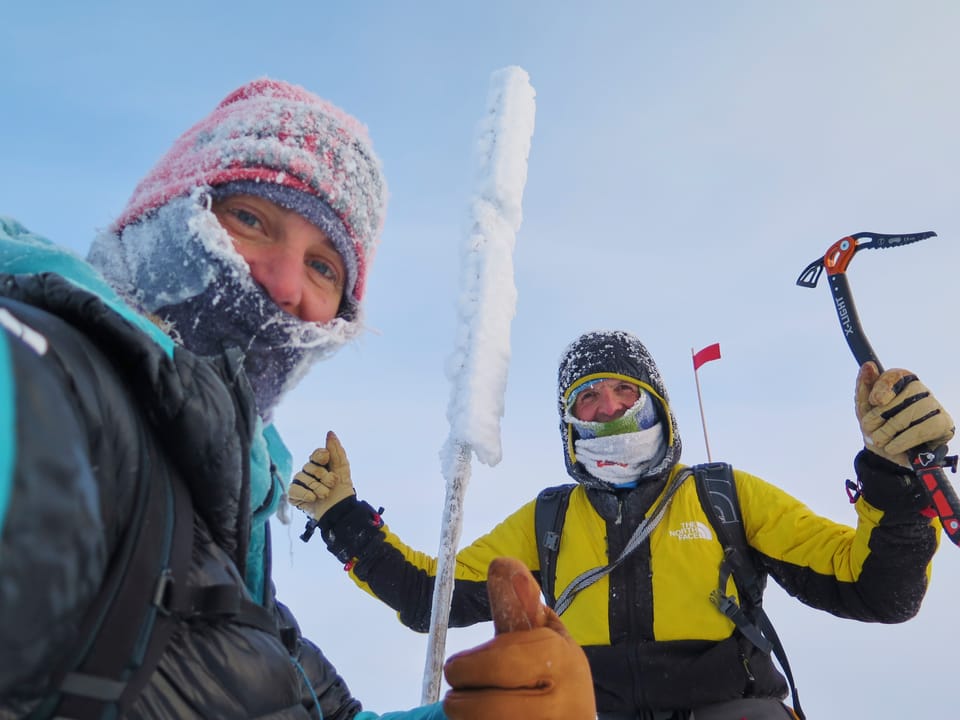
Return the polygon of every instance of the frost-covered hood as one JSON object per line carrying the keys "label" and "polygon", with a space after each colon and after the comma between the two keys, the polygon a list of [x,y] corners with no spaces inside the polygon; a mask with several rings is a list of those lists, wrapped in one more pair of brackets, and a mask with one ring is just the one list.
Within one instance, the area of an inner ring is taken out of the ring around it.
{"label": "frost-covered hood", "polygon": [[96,270],[81,257],[67,248],[55,245],[47,239],[32,232],[13,218],[0,216],[0,272],[18,275],[23,274],[54,273],[69,280],[76,285],[100,297],[110,308],[153,338],[168,354],[172,354],[174,345],[170,338],[146,318],[132,310]]}
{"label": "frost-covered hood", "polygon": [[246,261],[235,251],[232,240],[210,209],[208,190],[200,187],[187,196],[171,200],[136,223],[101,233],[92,243],[88,259],[129,304],[154,317],[175,341],[198,355],[213,356],[232,348],[242,352],[243,365],[255,395],[259,414],[267,422],[283,393],[295,385],[315,361],[328,356],[361,331],[360,321],[338,317],[325,324],[304,321],[282,310],[253,279]]}
{"label": "frost-covered hood", "polygon": [[662,461],[643,477],[648,478],[666,476],[680,459],[682,447],[676,421],[670,407],[667,393],[661,376],[652,357],[643,344],[633,335],[624,331],[591,331],[581,336],[567,347],[561,357],[558,375],[558,407],[565,464],[568,472],[576,481],[588,487],[610,490],[612,486],[592,476],[577,459],[574,447],[577,431],[564,420],[566,412],[566,399],[570,391],[583,382],[591,379],[620,378],[635,382],[651,393],[657,403],[657,411],[663,424],[667,443],[667,451]]}
{"label": "frost-covered hood", "polygon": [[[195,188],[216,187],[238,183],[262,189],[255,193],[300,213],[326,233],[345,263],[347,273],[342,310],[351,317],[360,314],[368,271],[378,245],[385,214],[387,190],[380,163],[373,150],[365,126],[339,108],[299,86],[262,77],[235,89],[206,117],[182,134],[139,184],[111,229],[116,233],[140,221],[172,199],[189,195]],[[326,211],[306,214],[275,196],[282,188],[315,199]]]}
{"label": "frost-covered hood", "polygon": [[[141,351],[119,352],[118,362],[137,363],[156,375],[169,368],[170,363],[185,363],[182,352],[175,361],[175,343],[152,322],[133,310],[91,266],[76,254],[30,231],[14,219],[0,216],[0,271],[15,277],[7,281],[6,294],[21,299],[53,311],[50,302],[60,309],[73,308],[68,314],[76,327],[98,327],[97,337],[105,339],[107,350],[114,351],[139,346],[130,325],[139,329],[155,343],[166,360],[160,361],[145,342]],[[250,471],[248,488],[241,490],[242,476],[237,472],[187,472],[184,476],[207,479],[192,485],[195,507],[203,514],[214,533],[232,533],[234,539],[218,537],[224,547],[248,547],[245,582],[256,598],[262,595],[264,579],[265,520],[276,511],[285,483],[291,472],[292,457],[273,426],[264,427],[256,421],[252,439],[242,441],[250,446]],[[192,415],[176,410],[174,394],[160,381],[147,382],[139,391],[156,393],[158,404],[171,409],[169,414],[181,428],[196,422],[195,429],[182,431],[194,446],[203,437],[211,437],[210,445],[220,449],[215,453],[188,454],[176,460],[187,465],[195,461],[234,457],[227,450],[231,443],[240,440],[234,427],[214,417],[198,415],[204,404],[197,401],[201,393],[214,393],[215,387],[201,381],[198,368],[185,374],[197,386],[194,391],[177,395],[179,402],[196,407]],[[237,525],[237,513],[252,514],[252,522],[243,521],[245,531]],[[97,310],[101,301],[126,322]],[[249,510],[237,507],[242,495],[248,496]],[[218,365],[233,362],[228,358],[221,358]],[[245,385],[241,378],[236,378],[235,386]]]}
{"label": "frost-covered hood", "polygon": [[[362,323],[362,303],[368,270],[379,241],[388,195],[380,164],[362,124],[337,107],[301,87],[263,77],[243,85],[224,98],[211,113],[181,135],[140,182],[117,220],[96,238],[88,258],[127,302],[160,320],[176,340],[197,355],[213,355],[234,347],[244,355],[243,365],[255,393],[259,415],[267,421],[282,394],[295,384],[315,360],[329,354],[358,333]],[[281,311],[251,276],[246,262],[234,251],[232,242],[209,209],[211,194],[254,194],[296,212],[323,231],[343,260],[346,278],[337,319],[325,324],[306,323]]]}

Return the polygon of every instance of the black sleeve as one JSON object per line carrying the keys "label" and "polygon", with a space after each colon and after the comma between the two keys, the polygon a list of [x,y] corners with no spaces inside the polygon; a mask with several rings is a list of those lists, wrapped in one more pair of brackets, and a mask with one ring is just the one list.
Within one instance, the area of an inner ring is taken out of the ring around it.
{"label": "black sleeve", "polygon": [[864,448],[856,457],[854,462],[861,494],[866,501],[876,508],[885,512],[885,518],[898,518],[907,522],[920,522],[919,514],[930,505],[930,501],[920,481],[912,471],[894,463]]}
{"label": "black sleeve", "polygon": [[[930,562],[936,550],[938,529],[921,513],[929,504],[921,495],[911,472],[868,451],[861,451],[854,462],[861,497],[857,502],[858,521],[855,532],[842,542],[844,527],[814,515],[801,505],[806,516],[802,525],[813,529],[802,541],[794,535],[786,540],[791,544],[786,552],[762,555],[764,567],[787,591],[809,605],[842,617],[871,622],[896,623],[907,621],[918,612],[926,591]],[[862,559],[860,564],[847,562],[853,554]],[[781,521],[780,528],[791,528],[791,523]],[[822,539],[817,542],[817,533],[822,531]]]}
{"label": "black sleeve", "polygon": [[912,617],[918,612],[927,588],[927,576],[928,566],[937,548],[938,531],[922,513],[931,504],[919,480],[912,472],[863,449],[855,458],[855,467],[864,500],[884,513],[878,526],[871,534],[869,544],[870,554],[864,564],[860,584],[871,583],[871,597],[887,599],[880,619],[884,622],[902,622]]}
{"label": "black sleeve", "polygon": [[320,705],[323,720],[349,720],[362,710],[362,705],[351,693],[345,682],[331,662],[326,658],[318,646],[300,634],[300,629],[293,615],[288,608],[278,601],[276,605],[280,620],[281,631],[285,642],[295,659],[303,670],[311,689],[304,688],[303,704],[308,709],[314,709],[314,695]]}
{"label": "black sleeve", "polygon": [[329,551],[343,563],[362,557],[369,551],[371,544],[376,542],[382,534],[379,529],[383,526],[382,517],[367,503],[359,500],[353,495],[337,503],[324,514],[317,523]]}
{"label": "black sleeve", "polygon": [[[353,571],[357,578],[365,582],[376,597],[396,611],[402,624],[418,632],[429,632],[435,581],[432,568],[435,558],[410,549],[394,536],[388,539],[381,512],[352,495],[335,505],[320,519],[319,528],[329,551]],[[485,577],[481,582],[455,577],[448,624],[452,627],[462,627],[491,620]]]}

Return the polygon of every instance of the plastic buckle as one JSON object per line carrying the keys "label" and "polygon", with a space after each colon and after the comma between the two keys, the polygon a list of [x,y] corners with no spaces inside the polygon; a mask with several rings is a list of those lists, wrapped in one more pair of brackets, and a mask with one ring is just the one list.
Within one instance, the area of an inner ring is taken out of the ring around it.
{"label": "plastic buckle", "polygon": [[853,504],[862,496],[862,488],[858,481],[854,482],[853,480],[847,479],[845,482],[845,489],[850,503]]}
{"label": "plastic buckle", "polygon": [[318,520],[312,519],[307,520],[304,531],[299,537],[303,542],[307,542],[311,539],[319,524]]}
{"label": "plastic buckle", "polygon": [[942,466],[950,469],[952,473],[956,474],[958,469],[958,455],[953,455],[951,456],[945,456],[942,461]]}
{"label": "plastic buckle", "polygon": [[172,597],[175,582],[172,571],[168,568],[164,568],[161,572],[155,587],[152,604],[156,607],[159,613],[164,616],[169,616],[173,613],[170,604]]}
{"label": "plastic buckle", "polygon": [[544,533],[543,543],[544,547],[552,551],[556,551],[558,550],[561,538],[560,534],[554,531],[548,531]]}
{"label": "plastic buckle", "polygon": [[718,590],[713,590],[709,596],[714,605],[727,617],[733,617],[740,609],[732,596],[722,593]]}

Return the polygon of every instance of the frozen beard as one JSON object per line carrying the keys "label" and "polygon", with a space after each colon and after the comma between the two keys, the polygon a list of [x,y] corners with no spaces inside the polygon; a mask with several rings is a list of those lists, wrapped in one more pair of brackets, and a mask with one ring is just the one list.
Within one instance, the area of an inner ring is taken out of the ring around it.
{"label": "frozen beard", "polygon": [[577,459],[593,477],[619,487],[629,487],[635,485],[637,480],[647,475],[656,475],[660,470],[666,455],[666,444],[664,440],[662,424],[657,416],[653,399],[648,393],[641,391],[638,401],[619,418],[605,423],[580,421],[568,411],[565,419],[580,435],[574,444]]}
{"label": "frozen beard", "polygon": [[145,217],[142,221],[126,226],[119,236],[109,232],[101,233],[92,244],[88,260],[102,272],[110,284],[135,307],[154,316],[177,342],[197,355],[213,356],[233,347],[242,353],[244,368],[255,395],[259,415],[267,422],[283,393],[298,382],[314,362],[331,354],[360,331],[359,321],[349,321],[339,317],[325,324],[306,322],[282,310],[253,279],[245,260],[235,251],[232,240],[209,209],[209,196],[200,188],[187,197],[176,198]]}

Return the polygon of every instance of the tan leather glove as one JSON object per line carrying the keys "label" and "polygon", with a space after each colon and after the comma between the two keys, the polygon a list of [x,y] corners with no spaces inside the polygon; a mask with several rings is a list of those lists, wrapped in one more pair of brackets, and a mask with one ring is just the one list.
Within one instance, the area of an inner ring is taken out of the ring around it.
{"label": "tan leather glove", "polygon": [[571,637],[555,612],[541,604],[539,587],[528,569],[513,558],[497,558],[490,564],[487,585],[496,636],[485,644],[450,656],[444,667],[444,674],[451,689],[444,698],[443,708],[449,720],[596,720],[596,711],[591,672],[584,652]]}
{"label": "tan leather glove", "polygon": [[911,467],[907,451],[920,446],[936,447],[949,441],[954,435],[954,421],[926,387],[908,370],[892,369],[880,374],[875,363],[867,361],[858,372],[855,398],[856,410],[866,449],[902,466]]}
{"label": "tan leather glove", "polygon": [[339,440],[333,431],[329,431],[326,436],[326,446],[315,450],[301,471],[296,473],[288,491],[288,501],[317,520],[332,507],[342,500],[356,493],[351,480],[349,461]]}

